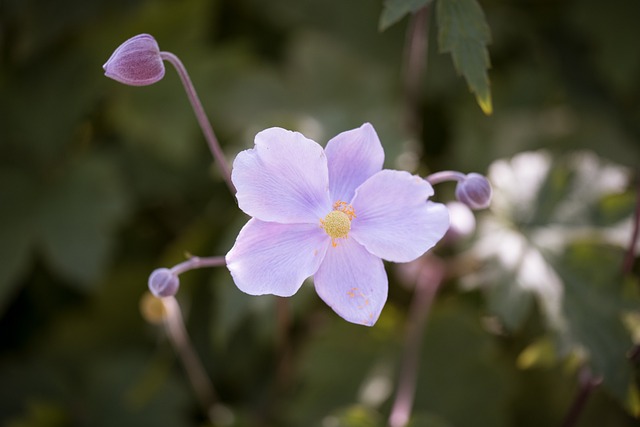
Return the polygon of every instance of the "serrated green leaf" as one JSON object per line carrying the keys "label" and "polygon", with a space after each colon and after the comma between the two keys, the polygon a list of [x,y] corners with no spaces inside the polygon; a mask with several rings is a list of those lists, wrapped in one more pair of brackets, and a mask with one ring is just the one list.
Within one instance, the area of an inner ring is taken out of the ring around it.
{"label": "serrated green leaf", "polygon": [[491,40],[490,30],[481,7],[476,0],[438,0],[437,6],[438,38],[440,53],[450,52],[457,72],[464,76],[471,91],[475,94],[477,102],[485,114],[490,115],[492,111],[492,103],[489,80],[487,71],[490,66],[489,54],[486,46]]}
{"label": "serrated green leaf", "polygon": [[413,13],[430,4],[433,0],[385,0],[379,23],[379,30],[383,31],[402,19],[406,14]]}
{"label": "serrated green leaf", "polygon": [[626,353],[632,346],[630,335],[622,321],[622,308],[624,303],[619,292],[622,285],[622,277],[619,264],[623,256],[623,249],[591,242],[580,242],[572,245],[561,257],[553,259],[553,264],[563,281],[565,293],[563,308],[567,320],[570,337],[586,349],[589,362],[595,374],[603,376],[603,384],[622,402],[626,401],[632,378],[631,365],[626,362]]}

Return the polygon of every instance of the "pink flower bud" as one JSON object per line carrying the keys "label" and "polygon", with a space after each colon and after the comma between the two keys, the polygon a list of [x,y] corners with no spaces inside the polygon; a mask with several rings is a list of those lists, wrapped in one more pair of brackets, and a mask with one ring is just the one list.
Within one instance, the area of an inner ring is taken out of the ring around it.
{"label": "pink flower bud", "polygon": [[476,173],[468,173],[464,179],[458,182],[455,193],[458,200],[473,209],[483,209],[488,207],[491,201],[492,189],[490,184],[486,177]]}
{"label": "pink flower bud", "polygon": [[165,297],[174,296],[177,292],[180,284],[179,279],[172,271],[166,268],[158,268],[152,272],[148,280],[148,285],[149,289],[153,295],[160,298]]}
{"label": "pink flower bud", "polygon": [[144,86],[153,84],[160,80],[164,77],[165,70],[157,42],[151,35],[145,34],[140,34],[129,39],[119,46],[103,66],[106,76],[122,83],[133,86]]}

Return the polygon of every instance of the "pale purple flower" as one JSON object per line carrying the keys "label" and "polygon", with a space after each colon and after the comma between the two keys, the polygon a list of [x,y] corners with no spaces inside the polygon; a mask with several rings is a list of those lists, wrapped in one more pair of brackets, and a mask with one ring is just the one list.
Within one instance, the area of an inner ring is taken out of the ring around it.
{"label": "pale purple flower", "polygon": [[254,148],[240,153],[234,161],[232,175],[240,208],[252,217],[239,233],[235,244],[226,256],[227,265],[238,288],[251,295],[271,294],[290,297],[299,289],[306,278],[313,275],[316,292],[335,312],[347,321],[371,326],[375,323],[387,299],[388,281],[382,259],[397,262],[409,262],[421,256],[441,239],[449,226],[448,211],[444,205],[426,200],[434,193],[431,185],[419,177],[403,171],[383,170],[384,152],[374,128],[368,122],[359,128],[341,133],[328,142],[326,149],[299,133],[272,127],[257,134]]}
{"label": "pale purple flower", "polygon": [[158,45],[154,37],[148,34],[141,34],[128,39],[117,48],[108,60],[103,66],[106,76],[115,80],[121,83],[133,86],[144,86],[153,84],[162,79],[165,73],[165,69]]}

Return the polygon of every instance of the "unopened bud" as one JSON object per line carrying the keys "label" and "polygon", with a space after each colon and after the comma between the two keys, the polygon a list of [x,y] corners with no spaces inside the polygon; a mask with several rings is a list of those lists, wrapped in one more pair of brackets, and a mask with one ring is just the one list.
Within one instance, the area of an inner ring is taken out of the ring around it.
{"label": "unopened bud", "polygon": [[475,173],[468,173],[464,179],[458,182],[455,193],[458,200],[473,209],[482,209],[486,208],[490,205],[492,193],[492,188],[487,178],[482,175]]}
{"label": "unopened bud", "polygon": [[165,69],[160,53],[159,47],[156,41],[151,35],[145,34],[140,34],[129,39],[119,46],[103,66],[106,76],[124,84],[135,86],[144,86],[153,84],[160,80],[164,77]]}
{"label": "unopened bud", "polygon": [[158,268],[151,273],[148,282],[149,289],[153,295],[160,298],[165,297],[174,296],[177,292],[180,284],[178,276],[166,268]]}

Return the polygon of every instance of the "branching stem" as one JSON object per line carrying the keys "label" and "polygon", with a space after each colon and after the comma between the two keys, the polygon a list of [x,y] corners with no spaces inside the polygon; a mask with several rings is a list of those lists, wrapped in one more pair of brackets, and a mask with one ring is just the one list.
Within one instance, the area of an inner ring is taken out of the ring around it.
{"label": "branching stem", "polygon": [[187,260],[178,264],[171,268],[171,272],[175,274],[175,275],[179,275],[188,271],[201,268],[224,266],[226,263],[225,257],[221,256],[217,257],[202,257],[192,256]]}

